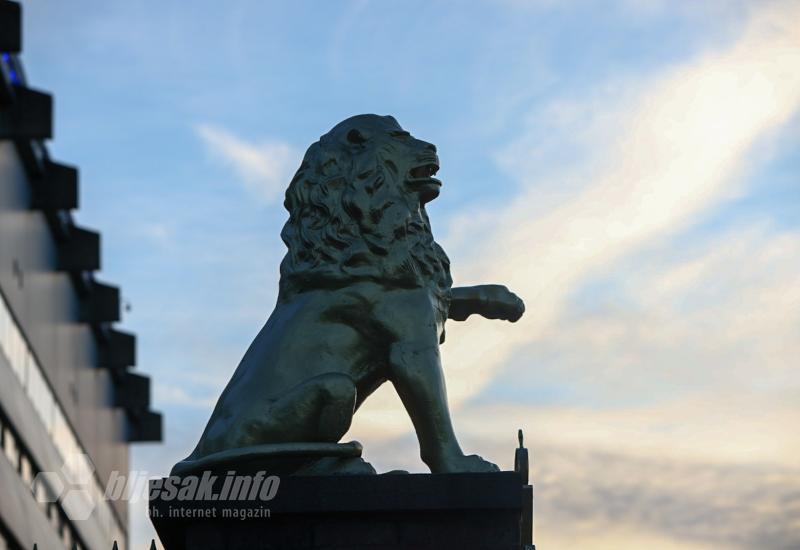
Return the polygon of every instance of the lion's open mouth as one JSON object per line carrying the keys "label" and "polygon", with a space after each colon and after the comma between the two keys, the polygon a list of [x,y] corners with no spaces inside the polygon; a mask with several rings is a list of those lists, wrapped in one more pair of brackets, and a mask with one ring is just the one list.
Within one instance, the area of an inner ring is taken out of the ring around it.
{"label": "lion's open mouth", "polygon": [[433,177],[439,171],[439,165],[435,162],[429,162],[413,168],[409,171],[408,179],[408,183],[413,186],[429,185],[442,186],[441,181]]}
{"label": "lion's open mouth", "polygon": [[438,172],[439,168],[438,164],[433,163],[429,163],[414,168],[409,171],[410,179],[424,179],[431,178]]}
{"label": "lion's open mouth", "polygon": [[427,162],[411,169],[408,174],[407,184],[410,189],[418,193],[422,203],[426,203],[435,198],[439,195],[439,191],[442,185],[441,181],[433,177],[439,171],[439,166],[437,162]]}

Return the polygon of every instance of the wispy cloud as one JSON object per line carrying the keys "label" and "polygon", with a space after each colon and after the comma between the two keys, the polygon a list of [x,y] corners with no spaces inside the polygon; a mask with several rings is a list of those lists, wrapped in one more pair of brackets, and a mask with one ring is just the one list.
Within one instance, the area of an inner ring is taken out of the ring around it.
{"label": "wispy cloud", "polygon": [[[571,295],[560,312],[530,345],[518,348],[514,358],[500,369],[486,392],[465,402],[455,414],[458,429],[466,441],[479,442],[479,448],[505,437],[510,446],[513,429],[525,426],[531,446],[546,453],[552,444],[641,457],[658,457],[714,464],[770,464],[794,468],[800,447],[794,428],[800,418],[796,405],[799,382],[795,361],[800,354],[800,341],[795,334],[800,323],[800,290],[795,281],[800,268],[800,234],[774,231],[769,224],[757,223],[687,244],[681,239],[652,246],[594,278],[609,287],[607,291],[595,290],[587,297]],[[378,408],[362,411],[352,435],[378,441],[412,429],[409,421],[397,413],[402,407],[389,388],[381,389]],[[412,442],[405,452],[392,455],[396,461],[402,456],[406,465],[416,463],[416,448]]]}
{"label": "wispy cloud", "polygon": [[207,124],[200,124],[195,127],[196,134],[201,138],[210,154],[230,167],[248,191],[255,197],[266,202],[272,202],[279,198],[299,165],[302,154],[290,145],[280,141],[253,143],[247,141],[225,129]]}
{"label": "wispy cloud", "polygon": [[556,380],[573,393],[572,399],[597,409],[645,402],[653,404],[678,397],[695,398],[699,395],[736,395],[743,399],[754,394],[783,393],[800,384],[795,367],[800,348],[796,327],[800,325],[800,290],[795,282],[800,271],[800,235],[793,231],[778,232],[763,223],[741,227],[687,245],[683,239],[651,247],[608,270],[595,279],[607,288],[593,290],[587,295],[572,295],[561,314],[523,354],[532,367],[512,373],[510,365],[497,379],[508,377],[524,385],[536,386],[539,380]]}
{"label": "wispy cloud", "polygon": [[[532,448],[532,478],[535,485],[535,530],[537,546],[560,549],[575,548],[590,550],[622,549],[691,550],[770,548],[785,550],[796,548],[800,542],[800,527],[794,519],[800,509],[800,472],[797,468],[739,464],[720,465],[689,457],[631,455],[611,449],[593,449],[584,443],[566,444],[550,439],[532,439],[530,432],[526,440]],[[486,431],[473,437],[481,442],[481,453],[506,469],[511,469],[515,439],[513,432],[503,434],[492,428],[490,419],[509,413],[506,409],[476,411],[465,420],[485,427]],[[412,438],[400,438],[366,448],[366,458],[386,469],[407,467],[402,458],[415,443]],[[551,412],[543,412],[540,418],[545,423],[552,418]]]}
{"label": "wispy cloud", "polygon": [[[559,315],[565,299],[594,270],[617,261],[652,238],[670,235],[691,223],[698,215],[732,196],[739,186],[752,147],[790,119],[800,107],[800,30],[790,22],[800,18],[800,7],[796,3],[768,7],[755,14],[742,37],[725,51],[707,54],[652,78],[634,93],[601,105],[590,98],[593,126],[581,128],[581,136],[594,154],[580,165],[543,175],[544,181],[520,180],[525,191],[506,210],[493,217],[503,221],[495,231],[472,235],[470,249],[457,251],[461,261],[454,260],[454,271],[468,282],[501,281],[518,291],[528,302],[529,312],[517,326],[471,322],[451,329],[445,355],[451,374],[453,399],[458,402],[479,391],[515,347],[540,335]],[[526,160],[533,144],[527,133],[506,148],[506,163],[514,174],[526,174]],[[588,182],[581,190],[545,214],[537,206],[540,196],[556,196],[564,180]],[[454,231],[470,233],[473,225],[465,224]],[[540,140],[541,136],[532,122],[529,134]],[[571,125],[581,118],[562,117]]]}
{"label": "wispy cloud", "polygon": [[[800,103],[800,31],[792,22],[800,19],[800,5],[784,3],[766,5],[754,13],[741,36],[725,49],[704,54],[630,86],[554,105],[543,111],[551,117],[542,121],[541,111],[530,113],[528,129],[499,153],[498,157],[512,175],[518,176],[522,191],[509,206],[489,216],[456,219],[447,240],[464,245],[449,247],[457,280],[462,283],[503,282],[526,298],[528,313],[517,325],[471,318],[465,325],[451,324],[443,351],[450,400],[456,408],[486,387],[516,351],[555,332],[555,328],[573,330],[558,324],[570,296],[582,286],[592,274],[615,264],[655,239],[672,235],[687,227],[702,214],[742,191],[742,176],[749,167],[750,152],[797,113]],[[371,418],[388,418],[400,405],[390,391],[382,391],[366,404],[352,432],[389,437],[409,428],[402,419],[380,424]],[[558,164],[548,152],[561,148],[581,153]],[[673,359],[679,360],[680,342],[672,341]],[[534,170],[537,159],[544,159],[548,170]],[[545,152],[539,148],[542,140],[550,140]],[[556,129],[544,136],[540,126]],[[534,173],[535,181],[524,175]]]}
{"label": "wispy cloud", "polygon": [[539,455],[534,471],[547,472],[539,477],[536,489],[537,521],[537,545],[553,548],[579,548],[591,550],[609,548],[709,548],[749,549],[756,548],[783,549],[796,548],[800,542],[800,529],[793,519],[800,506],[800,472],[795,469],[755,466],[716,466],[699,462],[651,457],[644,460],[616,453],[600,452],[571,447],[555,447]]}

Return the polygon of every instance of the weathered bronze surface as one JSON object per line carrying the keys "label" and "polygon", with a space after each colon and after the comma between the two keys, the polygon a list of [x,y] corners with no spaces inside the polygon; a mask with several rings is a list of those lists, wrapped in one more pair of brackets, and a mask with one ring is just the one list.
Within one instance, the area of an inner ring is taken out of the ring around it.
{"label": "weathered bronze surface", "polygon": [[393,384],[415,426],[422,459],[434,473],[495,471],[498,467],[476,455],[463,454],[451,424],[439,351],[447,318],[462,321],[473,314],[516,322],[524,312],[523,300],[501,285],[452,288],[448,257],[433,238],[425,204],[438,197],[442,184],[434,177],[440,165],[435,146],[410,136],[392,116],[358,115],[341,122],[309,148],[286,193],[285,206],[290,216],[281,234],[289,250],[281,264],[280,290],[275,310],[246,353],[220,399],[194,452],[172,470],[176,475],[211,466],[221,467],[244,463],[280,467],[293,474],[360,473],[375,471],[361,459],[359,443],[335,445],[349,428],[354,412],[375,389],[388,380]]}

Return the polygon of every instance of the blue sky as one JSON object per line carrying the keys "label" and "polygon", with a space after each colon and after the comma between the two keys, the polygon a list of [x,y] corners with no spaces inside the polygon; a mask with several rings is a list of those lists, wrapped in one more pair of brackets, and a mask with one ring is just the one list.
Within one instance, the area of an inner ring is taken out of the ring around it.
{"label": "blue sky", "polygon": [[[103,268],[98,277],[119,283],[132,307],[122,325],[138,334],[139,368],[153,376],[155,407],[166,413],[166,442],[134,450],[134,466],[158,475],[189,452],[237,362],[273,308],[283,247],[278,234],[286,218],[280,197],[307,146],[341,119],[361,112],[392,114],[412,133],[439,146],[444,192],[430,207],[435,234],[452,259],[455,283],[506,282],[525,299],[529,312],[517,325],[477,320],[449,328],[444,357],[456,424],[464,446],[510,468],[517,427],[524,427],[535,457],[537,543],[546,548],[790,548],[800,544],[795,518],[800,510],[799,421],[800,296],[796,282],[800,267],[800,43],[798,2],[619,0],[607,2],[498,0],[481,2],[116,2],[25,2],[23,59],[30,84],[56,94],[54,158],[81,166],[80,223],[103,230]],[[365,444],[365,457],[381,469],[423,470],[409,422],[388,386],[369,400],[349,435]],[[134,543],[141,546],[150,534],[142,503],[132,506]]]}

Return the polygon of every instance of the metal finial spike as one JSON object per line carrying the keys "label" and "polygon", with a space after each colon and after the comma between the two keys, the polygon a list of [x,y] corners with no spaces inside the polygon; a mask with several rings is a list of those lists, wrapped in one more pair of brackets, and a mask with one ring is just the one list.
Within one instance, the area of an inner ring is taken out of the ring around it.
{"label": "metal finial spike", "polygon": [[33,550],[38,550],[38,547],[36,543],[34,543]]}
{"label": "metal finial spike", "polygon": [[155,543],[154,539],[151,539],[151,543],[150,548],[149,550],[157,550],[157,547]]}
{"label": "metal finial spike", "polygon": [[112,550],[118,550],[118,545],[116,539],[113,543],[113,545]]}
{"label": "metal finial spike", "polygon": [[522,448],[524,447],[523,442],[523,430],[519,428],[518,433],[519,447]]}

